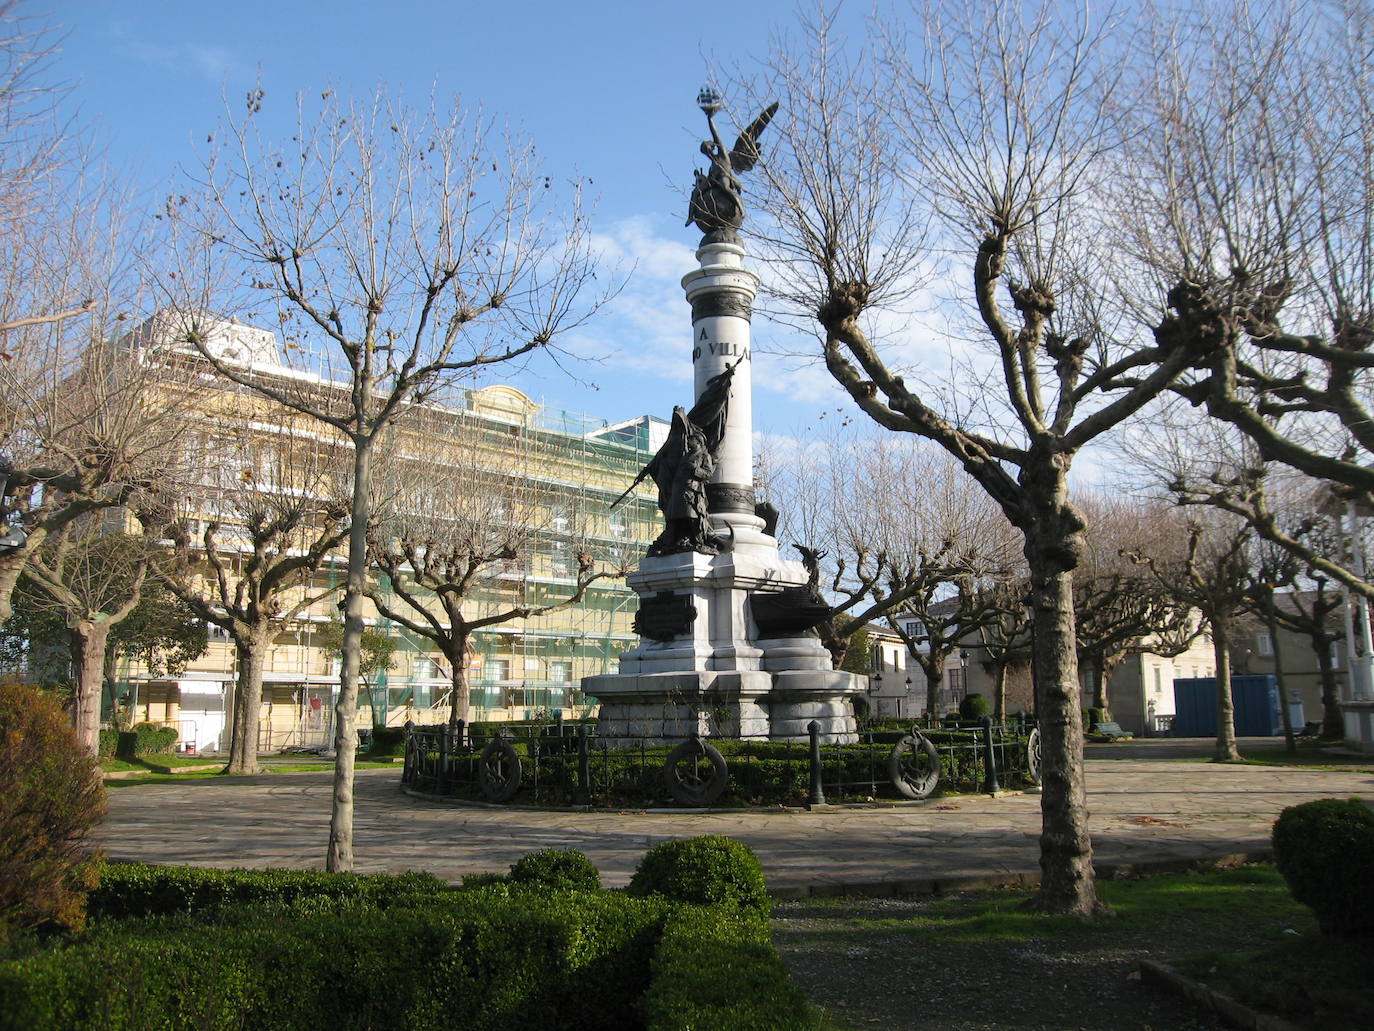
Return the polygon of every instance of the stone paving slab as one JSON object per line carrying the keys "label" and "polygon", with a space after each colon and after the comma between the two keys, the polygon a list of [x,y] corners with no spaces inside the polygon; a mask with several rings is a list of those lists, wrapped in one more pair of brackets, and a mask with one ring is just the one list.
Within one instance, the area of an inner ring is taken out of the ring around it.
{"label": "stone paving slab", "polygon": [[[808,811],[781,810],[713,813],[569,812],[467,807],[412,798],[398,791],[400,769],[360,770],[356,782],[355,853],[359,872],[424,870],[453,881],[470,872],[504,871],[522,854],[544,847],[580,848],[597,865],[607,886],[625,885],[645,850],[666,839],[712,833],[740,838],[761,856],[772,891],[784,895],[933,890],[988,883],[1033,883],[1038,877],[1039,797],[1031,793],[939,799],[921,807]],[[1119,758],[1086,762],[1095,861],[1104,872],[1136,866],[1183,865],[1229,856],[1266,854],[1272,822],[1284,807],[1318,797],[1374,797],[1374,774]],[[330,774],[294,774],[123,787],[110,793],[109,815],[97,835],[110,858],[223,867],[321,868],[327,842],[331,788]]]}

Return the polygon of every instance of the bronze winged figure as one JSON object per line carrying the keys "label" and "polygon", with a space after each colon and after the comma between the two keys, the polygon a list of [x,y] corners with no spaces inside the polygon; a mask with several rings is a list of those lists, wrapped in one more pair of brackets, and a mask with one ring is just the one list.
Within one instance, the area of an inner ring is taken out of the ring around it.
{"label": "bronze winged figure", "polygon": [[738,174],[751,170],[760,159],[758,138],[778,109],[779,105],[775,100],[741,132],[733,147],[727,151],[714,122],[712,107],[705,107],[712,139],[701,143],[700,150],[710,160],[708,171],[696,170],[694,187],[690,198],[687,224],[695,223],[704,234],[723,233],[732,236],[745,219]]}

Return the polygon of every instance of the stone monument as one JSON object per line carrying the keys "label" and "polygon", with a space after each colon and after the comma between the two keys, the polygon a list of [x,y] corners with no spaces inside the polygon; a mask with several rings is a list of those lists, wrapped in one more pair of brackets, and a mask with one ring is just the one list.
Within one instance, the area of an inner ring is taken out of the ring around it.
{"label": "stone monument", "polygon": [[753,488],[750,319],[759,278],[746,268],[738,231],[745,217],[738,177],[759,159],[758,138],[779,106],[773,103],[726,150],[713,119],[721,107],[719,96],[707,88],[697,98],[712,137],[700,145],[710,168],[697,172],[687,219],[704,233],[696,255],[699,265],[681,281],[691,308],[695,402],[690,411],[675,408],[667,441],[635,481],[653,478],[666,527],[628,581],[641,600],[634,625],[642,644],[620,656],[619,673],[585,678],[582,689],[600,701],[600,734],[676,741],[692,734],[802,740],[816,719],[827,742],[856,739],[851,696],[862,690],[866,678],[833,670],[829,654],[812,629],[829,611],[802,563],[782,559],[765,506],[756,506]]}

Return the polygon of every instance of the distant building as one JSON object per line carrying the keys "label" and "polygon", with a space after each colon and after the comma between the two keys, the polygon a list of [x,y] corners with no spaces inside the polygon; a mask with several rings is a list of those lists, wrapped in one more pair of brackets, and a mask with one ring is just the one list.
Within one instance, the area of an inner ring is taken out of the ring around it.
{"label": "distant building", "polygon": [[[512,387],[498,385],[458,392],[444,405],[427,405],[424,419],[405,421],[397,432],[438,434],[433,453],[442,455],[445,424],[459,418],[491,428],[484,439],[495,442],[538,438],[542,462],[531,474],[553,490],[532,555],[507,564],[489,577],[476,604],[496,605],[551,594],[574,582],[576,560],[565,531],[569,513],[576,512],[593,553],[643,553],[661,528],[650,483],[613,511],[609,504],[624,491],[664,439],[668,424],[648,416],[612,423],[541,406]],[[588,712],[596,702],[582,696],[578,684],[583,676],[613,672],[618,655],[639,641],[632,628],[637,596],[618,579],[597,581],[580,604],[535,618],[497,625],[475,634],[470,669],[472,719],[498,720],[526,718],[537,710],[560,710],[571,716]],[[325,747],[332,741],[333,703],[338,689],[339,655],[321,643],[322,632],[337,612],[338,592],[316,603],[272,642],[265,678],[259,751]],[[210,626],[210,650],[178,677],[152,677],[138,662],[127,662],[117,672],[116,698],[129,706],[135,719],[178,726],[183,744],[207,751],[227,748],[236,650],[223,630]],[[397,640],[391,668],[360,689],[358,726],[446,720],[450,682],[443,658],[429,644],[373,613],[368,624]],[[269,332],[226,320],[218,323],[209,345],[220,357],[241,362],[255,375],[312,380],[322,392],[342,387],[278,365],[277,339]],[[270,449],[275,419],[298,419],[212,374],[207,364],[202,406],[208,425],[250,411],[241,421]],[[345,558],[332,555],[310,589],[343,586]],[[127,338],[136,346],[163,336],[165,329],[156,315]],[[324,448],[341,446],[326,429],[318,429]],[[204,361],[192,352],[186,361]]]}

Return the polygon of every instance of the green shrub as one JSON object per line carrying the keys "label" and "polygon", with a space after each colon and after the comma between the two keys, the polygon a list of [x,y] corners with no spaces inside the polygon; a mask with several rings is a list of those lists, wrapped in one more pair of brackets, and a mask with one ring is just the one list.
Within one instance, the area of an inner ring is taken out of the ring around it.
{"label": "green shrub", "polygon": [[645,1027],[650,1031],[684,1031],[688,1029],[729,1029],[733,1031],[791,1031],[818,1026],[818,1018],[800,991],[790,981],[785,967],[772,945],[766,921],[760,915],[683,906],[669,918],[653,958],[652,981],[644,1001]]}
{"label": "green shrub", "polygon": [[624,1031],[643,1026],[636,1009],[649,986],[652,954],[670,908],[658,901],[629,899],[621,894],[541,894],[507,898],[480,892],[451,892],[410,907],[381,911],[360,900],[320,914],[265,913],[238,906],[212,926],[185,917],[108,923],[71,947],[0,965],[0,1031],[97,1027],[111,1031],[179,1031],[184,1028],[308,1031],[323,1027],[425,1031],[462,1027],[480,1029],[523,1027]]}
{"label": "green shrub", "polygon": [[627,889],[632,896],[662,895],[679,901],[753,909],[766,915],[772,907],[766,889],[762,866],[756,855],[741,842],[720,835],[707,835],[694,838],[668,841],[651,848],[640,862]]}
{"label": "green shrub", "polygon": [[144,722],[136,725],[133,729],[135,740],[134,752],[136,756],[167,754],[172,752],[178,735],[175,727],[166,727],[152,723]]}
{"label": "green shrub", "polygon": [[1106,710],[1099,707],[1089,707],[1082,712],[1084,730],[1089,733],[1099,724],[1106,721]]}
{"label": "green shrub", "polygon": [[393,727],[375,727],[371,731],[368,743],[367,754],[375,758],[391,757],[403,754],[405,738],[405,729]]}
{"label": "green shrub", "polygon": [[116,753],[119,735],[118,731],[114,729],[100,729],[99,734],[98,757],[102,760],[113,758]]}
{"label": "green shrub", "polygon": [[962,721],[971,722],[980,720],[984,717],[990,715],[991,705],[985,697],[977,692],[965,696],[961,701],[959,707],[959,714]]}
{"label": "green shrub", "polygon": [[510,867],[510,881],[520,884],[536,884],[559,889],[587,891],[597,891],[601,888],[599,871],[585,854],[576,850],[544,849],[525,855]]}
{"label": "green shrub", "polygon": [[95,760],[82,752],[65,714],[54,697],[31,687],[4,683],[0,688],[0,947],[16,933],[49,927],[78,929],[84,925],[87,892],[95,884],[99,864],[86,837],[105,812],[105,795]]}
{"label": "green shrub", "polygon": [[1276,865],[1284,877],[1294,898],[1313,909],[1323,934],[1374,936],[1374,813],[1360,800],[1323,799],[1286,808],[1274,825],[1272,837]]}
{"label": "green shrub", "polygon": [[226,906],[265,903],[291,903],[306,897],[365,900],[381,909],[397,898],[442,894],[450,890],[445,882],[427,873],[357,875],[325,873],[321,871],[218,869],[117,863],[104,865],[98,886],[89,898],[90,915],[106,918],[146,917],[191,912],[214,914]]}

